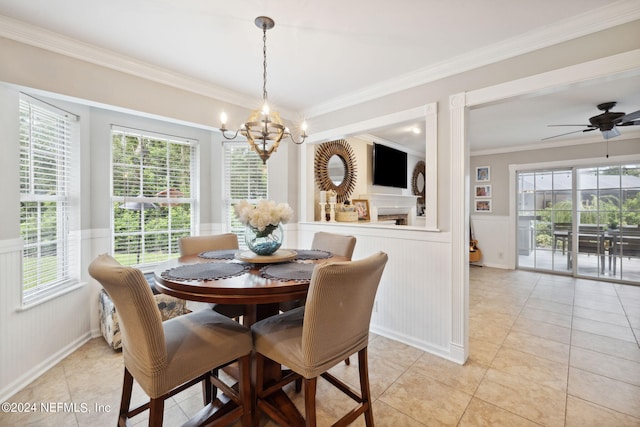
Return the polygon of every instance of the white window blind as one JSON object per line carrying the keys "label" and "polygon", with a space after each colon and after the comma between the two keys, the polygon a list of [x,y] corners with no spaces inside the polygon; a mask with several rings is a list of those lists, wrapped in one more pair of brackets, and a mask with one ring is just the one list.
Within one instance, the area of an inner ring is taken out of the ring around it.
{"label": "white window blind", "polygon": [[194,222],[195,202],[193,178],[196,174],[196,163],[197,141],[179,137],[152,133],[152,132],[113,126],[112,131],[112,203],[113,247],[114,257],[123,264],[140,266],[149,265],[177,257],[179,253],[177,241],[181,237],[191,235]]}
{"label": "white window blind", "polygon": [[19,102],[20,127],[20,218],[21,236],[24,242],[23,255],[23,301],[29,301],[49,292],[71,280],[72,276],[73,255],[70,251],[69,233],[70,229],[70,207],[72,127],[77,118],[68,113],[24,97]]}
{"label": "white window blind", "polygon": [[244,234],[245,226],[238,221],[235,215],[234,208],[235,204],[241,200],[245,199],[253,203],[259,200],[268,198],[268,171],[266,166],[255,152],[250,149],[247,143],[239,143],[225,142],[224,148],[225,192],[225,209],[228,229],[238,235],[240,245],[244,248]]}

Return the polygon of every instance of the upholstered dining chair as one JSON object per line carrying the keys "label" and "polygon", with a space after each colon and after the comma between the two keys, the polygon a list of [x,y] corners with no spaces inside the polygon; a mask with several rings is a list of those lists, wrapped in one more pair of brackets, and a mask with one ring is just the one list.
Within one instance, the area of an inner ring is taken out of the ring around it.
{"label": "upholstered dining chair", "polygon": [[[352,236],[326,232],[315,232],[310,249],[321,250],[330,252],[334,255],[344,257],[348,260],[351,260],[354,250],[356,242],[356,237]],[[281,311],[287,311],[304,305],[304,300],[297,300],[280,303],[279,307]]]}
{"label": "upholstered dining chair", "polygon": [[328,251],[335,255],[344,257],[351,261],[357,239],[353,236],[326,232],[316,232],[312,241],[311,248],[312,249]]}
{"label": "upholstered dining chair", "polygon": [[[255,350],[257,354],[256,402],[253,425],[257,425],[261,413],[266,414],[279,424],[287,425],[280,413],[268,402],[267,397],[292,381],[303,378],[306,426],[316,426],[315,396],[318,376],[323,377],[359,404],[356,408],[340,419],[335,425],[347,425],[364,413],[366,426],[373,426],[373,417],[369,384],[367,352],[370,320],[376,292],[388,258],[385,253],[379,252],[364,259],[355,261],[333,262],[318,265],[313,271],[305,307],[300,307],[255,323],[252,327]],[[341,381],[326,371],[353,353],[358,353],[360,384],[360,395]],[[291,371],[274,384],[263,386],[263,366],[265,357],[288,367]]]}
{"label": "upholstered dining chair", "polygon": [[[345,257],[347,260],[351,260],[355,247],[356,241],[356,237],[352,236],[326,232],[316,232],[312,241],[311,249],[327,251],[337,256]],[[299,307],[304,306],[306,300],[297,300],[293,301],[288,301],[279,304],[279,309],[284,312]],[[348,366],[350,363],[350,359],[346,357],[345,362]],[[297,384],[297,389],[300,389],[300,381]]]}
{"label": "upholstered dining chair", "polygon": [[[197,311],[162,322],[150,288],[141,271],[135,268],[122,266],[110,255],[104,254],[97,257],[89,266],[89,274],[101,283],[115,305],[120,318],[122,336],[124,367],[124,377],[118,425],[129,425],[130,418],[149,409],[149,426],[162,426],[164,401],[174,395],[202,381],[205,407],[196,415],[199,423],[214,425],[226,425],[241,418],[243,427],[251,424],[250,356],[252,349],[252,339],[250,330],[225,316],[210,310]],[[239,386],[237,391],[214,376],[212,372],[236,360],[239,366]],[[150,398],[148,402],[134,408],[130,408],[134,378]],[[209,410],[220,403],[216,401],[216,386],[225,394],[224,400],[231,399],[233,408],[209,417]]]}
{"label": "upholstered dining chair", "polygon": [[[179,251],[181,256],[186,256],[197,255],[203,252],[210,251],[230,249],[239,249],[239,245],[237,235],[233,233],[222,233],[224,234],[197,236],[183,237],[178,240]],[[215,311],[228,317],[236,319],[245,314],[245,306],[237,304],[222,304],[212,303],[208,305]]]}

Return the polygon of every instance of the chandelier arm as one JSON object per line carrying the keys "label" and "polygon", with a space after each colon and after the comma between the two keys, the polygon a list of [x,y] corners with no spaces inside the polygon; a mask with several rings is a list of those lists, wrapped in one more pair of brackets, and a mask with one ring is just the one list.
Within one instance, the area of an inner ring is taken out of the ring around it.
{"label": "chandelier arm", "polygon": [[290,133],[287,135],[292,142],[297,145],[301,145],[306,140],[307,136],[306,134],[301,135],[301,138],[298,142]]}
{"label": "chandelier arm", "polygon": [[226,133],[228,130],[223,128],[221,130],[220,128],[223,137],[228,140],[232,140],[236,139],[241,129],[236,130],[233,136],[231,137],[227,136]]}

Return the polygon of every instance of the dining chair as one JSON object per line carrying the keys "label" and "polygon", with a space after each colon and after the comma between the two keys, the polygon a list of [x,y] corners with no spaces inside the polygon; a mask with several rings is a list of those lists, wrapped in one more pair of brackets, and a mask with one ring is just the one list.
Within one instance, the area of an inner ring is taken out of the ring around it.
{"label": "dining chair", "polygon": [[[208,251],[231,249],[239,249],[239,245],[237,235],[233,233],[222,233],[224,234],[185,237],[178,239],[178,243],[180,256],[189,256],[196,255]],[[245,314],[245,306],[238,304],[224,304],[210,303],[209,306],[215,311],[228,317],[236,319]]]}
{"label": "dining chair", "polygon": [[[268,402],[268,397],[289,383],[299,378],[303,378],[306,426],[316,426],[316,395],[317,379],[320,375],[360,405],[341,418],[335,425],[347,425],[364,413],[366,426],[374,426],[369,383],[367,350],[371,315],[377,289],[388,258],[384,252],[379,252],[362,260],[324,263],[317,266],[312,274],[306,305],[260,321],[251,326],[256,354],[256,400],[253,425],[258,425],[260,414],[264,413],[280,424],[288,425],[280,412]],[[360,386],[360,393],[353,390],[343,382],[326,371],[353,353],[358,353]],[[263,368],[265,357],[291,369],[280,380],[265,387]]]}
{"label": "dining chair", "polygon": [[[356,242],[356,237],[352,236],[326,232],[315,232],[310,249],[317,250],[321,250],[330,252],[334,255],[344,257],[351,261]],[[297,300],[280,303],[279,307],[281,311],[287,311],[304,305],[304,300]]]}
{"label": "dining chair", "polygon": [[[122,336],[124,367],[124,376],[118,425],[129,425],[129,419],[149,409],[149,426],[161,426],[163,421],[164,400],[202,381],[204,408],[196,415],[198,423],[214,425],[226,425],[241,418],[243,427],[251,424],[250,356],[252,349],[252,339],[250,330],[225,316],[210,310],[203,310],[183,315],[163,322],[155,304],[151,290],[141,271],[135,268],[123,266],[109,255],[104,254],[97,257],[89,266],[89,274],[102,284],[115,305],[120,319]],[[239,382],[237,391],[212,374],[213,371],[236,361],[239,366]],[[134,408],[130,408],[134,378],[149,397],[149,401]],[[232,409],[211,416],[210,411],[220,403],[216,398],[216,387],[221,390],[220,401],[230,402]]]}
{"label": "dining chair", "polygon": [[325,232],[315,232],[310,249],[322,250],[330,252],[335,255],[344,257],[351,261],[357,239],[354,236]]}
{"label": "dining chair", "polygon": [[[311,249],[327,251],[332,253],[334,255],[344,257],[348,260],[351,260],[355,247],[356,241],[356,237],[352,236],[326,232],[316,232],[312,240]],[[288,301],[279,304],[279,310],[285,312],[304,305],[306,300],[297,300],[293,301]],[[346,357],[345,363],[350,366],[350,359]],[[297,386],[298,391],[301,384],[298,381]]]}

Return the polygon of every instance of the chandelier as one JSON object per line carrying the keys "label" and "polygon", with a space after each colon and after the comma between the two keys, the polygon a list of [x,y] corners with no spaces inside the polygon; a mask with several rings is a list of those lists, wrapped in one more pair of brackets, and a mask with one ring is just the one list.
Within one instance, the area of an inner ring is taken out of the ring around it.
{"label": "chandelier", "polygon": [[240,134],[246,138],[249,144],[251,149],[257,153],[265,164],[273,152],[277,151],[280,142],[284,137],[288,137],[296,144],[302,144],[307,137],[306,130],[307,126],[305,121],[301,126],[302,132],[300,142],[296,140],[287,127],[285,127],[277,111],[270,111],[267,99],[267,91],[266,87],[267,75],[266,36],[266,31],[274,27],[275,23],[270,17],[260,16],[255,19],[255,25],[263,30],[263,102],[261,110],[253,110],[245,123],[237,130],[233,136],[228,136],[226,125],[227,117],[224,111],[220,117],[221,125],[220,130],[225,139],[230,140],[234,139]]}

